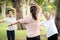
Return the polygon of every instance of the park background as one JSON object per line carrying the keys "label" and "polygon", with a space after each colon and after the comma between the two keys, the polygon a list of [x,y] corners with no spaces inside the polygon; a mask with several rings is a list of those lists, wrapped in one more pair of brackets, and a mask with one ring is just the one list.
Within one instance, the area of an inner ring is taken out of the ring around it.
{"label": "park background", "polygon": [[[14,7],[16,10],[16,14],[15,12],[16,18],[17,20],[27,16],[28,14],[29,16],[29,8],[28,10],[29,6],[29,3],[33,3],[36,2],[42,9],[43,13],[47,12],[51,12],[48,10],[47,11],[47,7],[51,9],[55,14],[56,12],[55,17],[55,19],[56,25],[60,36],[60,1],[60,0],[0,0],[0,20],[1,20],[6,17],[7,10],[10,9],[12,10]],[[26,31],[24,25],[25,24],[17,24],[17,30],[15,31],[16,35],[15,33],[16,37],[15,39],[18,40],[26,40]],[[6,31],[7,23],[5,21],[4,23],[0,23],[0,40],[7,40]],[[42,27],[41,36],[41,40],[47,40],[46,35],[45,29],[46,28]],[[41,21],[45,20],[44,19],[44,17],[43,14],[40,20]],[[60,37],[59,35],[58,39],[60,40]]]}

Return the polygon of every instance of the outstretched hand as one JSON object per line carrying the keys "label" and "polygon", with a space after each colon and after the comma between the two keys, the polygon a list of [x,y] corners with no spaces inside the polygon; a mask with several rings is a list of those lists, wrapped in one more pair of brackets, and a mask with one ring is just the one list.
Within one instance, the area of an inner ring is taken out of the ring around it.
{"label": "outstretched hand", "polygon": [[13,25],[11,24],[9,25],[7,26],[9,27]]}

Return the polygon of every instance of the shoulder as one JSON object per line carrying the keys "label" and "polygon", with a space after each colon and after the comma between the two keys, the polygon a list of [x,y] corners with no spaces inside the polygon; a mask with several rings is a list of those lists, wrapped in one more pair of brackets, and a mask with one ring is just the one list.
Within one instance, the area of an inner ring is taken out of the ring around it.
{"label": "shoulder", "polygon": [[26,16],[28,17],[24,17],[23,19],[32,19],[32,16]]}
{"label": "shoulder", "polygon": [[32,17],[30,16],[28,16],[19,20],[20,23],[29,23],[31,21]]}
{"label": "shoulder", "polygon": [[32,19],[32,17],[31,16],[27,16],[21,19],[20,20],[26,21]]}
{"label": "shoulder", "polygon": [[41,22],[41,24],[45,24],[46,22],[46,20],[45,20]]}

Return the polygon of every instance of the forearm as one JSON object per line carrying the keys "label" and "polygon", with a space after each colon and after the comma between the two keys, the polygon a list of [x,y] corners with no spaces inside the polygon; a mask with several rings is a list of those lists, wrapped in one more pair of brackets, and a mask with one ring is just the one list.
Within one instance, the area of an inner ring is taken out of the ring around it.
{"label": "forearm", "polygon": [[16,24],[20,22],[18,21],[17,21],[13,23],[9,26],[14,25]]}
{"label": "forearm", "polygon": [[52,10],[50,10],[52,15],[54,15],[54,11]]}
{"label": "forearm", "polygon": [[51,15],[53,15],[54,17],[55,14],[53,10],[49,8],[50,14]]}
{"label": "forearm", "polygon": [[5,22],[2,20],[0,20],[0,23]]}

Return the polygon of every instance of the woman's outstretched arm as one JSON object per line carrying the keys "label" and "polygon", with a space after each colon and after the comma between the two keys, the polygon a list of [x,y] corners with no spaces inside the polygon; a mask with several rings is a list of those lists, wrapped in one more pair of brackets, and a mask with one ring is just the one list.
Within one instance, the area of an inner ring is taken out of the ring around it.
{"label": "woman's outstretched arm", "polygon": [[13,23],[7,26],[10,26],[14,25],[18,23],[20,23],[18,19],[17,21],[16,21]]}
{"label": "woman's outstretched arm", "polygon": [[0,23],[6,22],[4,20],[0,20]]}

